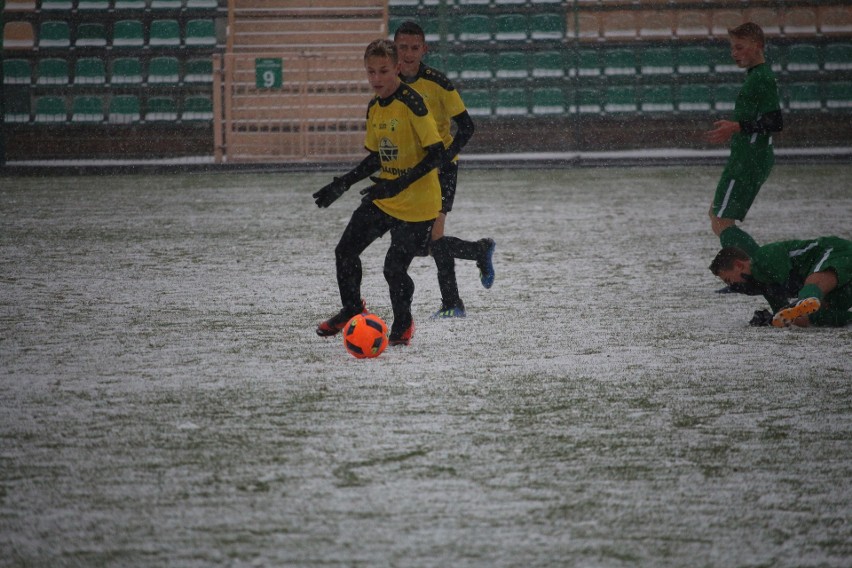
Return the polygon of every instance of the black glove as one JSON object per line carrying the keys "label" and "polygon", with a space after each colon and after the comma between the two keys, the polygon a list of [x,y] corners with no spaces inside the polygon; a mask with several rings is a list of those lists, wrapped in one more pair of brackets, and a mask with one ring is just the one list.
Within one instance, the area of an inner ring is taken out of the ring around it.
{"label": "black glove", "polygon": [[335,177],[332,182],[322,188],[312,195],[318,207],[325,208],[329,206],[340,197],[343,193],[349,189],[350,185],[343,181],[342,178]]}
{"label": "black glove", "polygon": [[371,176],[370,179],[375,184],[362,189],[360,193],[364,196],[364,201],[370,201],[378,199],[390,198],[400,193],[405,187],[399,178],[391,180],[378,178]]}
{"label": "black glove", "polygon": [[772,324],[773,316],[772,312],[768,310],[765,309],[761,310],[756,310],[749,324],[750,326],[757,327],[769,326]]}

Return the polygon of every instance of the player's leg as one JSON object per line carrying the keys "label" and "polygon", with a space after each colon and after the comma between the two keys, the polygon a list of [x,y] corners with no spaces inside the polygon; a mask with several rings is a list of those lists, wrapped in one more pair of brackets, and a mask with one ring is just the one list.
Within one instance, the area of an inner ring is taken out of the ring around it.
{"label": "player's leg", "polygon": [[423,254],[428,247],[433,221],[412,223],[397,221],[391,229],[391,243],[385,258],[384,275],[388,285],[394,318],[390,330],[389,345],[407,345],[413,336],[414,330],[414,323],[411,311],[411,306],[414,290],[414,282],[408,274],[408,269],[414,257]]}

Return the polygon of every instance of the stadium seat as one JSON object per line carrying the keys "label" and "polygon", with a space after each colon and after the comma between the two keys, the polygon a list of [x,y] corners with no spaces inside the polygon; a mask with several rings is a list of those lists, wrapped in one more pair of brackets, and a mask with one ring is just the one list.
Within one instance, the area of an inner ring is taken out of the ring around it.
{"label": "stadium seat", "polygon": [[61,11],[70,11],[72,8],[72,4],[71,0],[40,0],[39,4],[40,10],[44,12]]}
{"label": "stadium seat", "polygon": [[145,121],[150,122],[167,122],[176,121],[178,117],[177,109],[174,99],[170,97],[150,97],[147,101],[145,117]]}
{"label": "stadium seat", "polygon": [[628,113],[635,113],[638,109],[636,90],[634,86],[611,86],[606,89],[604,111],[611,114]]}
{"label": "stadium seat", "polygon": [[213,67],[211,58],[203,59],[191,59],[186,61],[185,68],[184,83],[212,83],[213,79]]}
{"label": "stadium seat", "polygon": [[101,122],[104,120],[104,114],[103,99],[98,96],[82,95],[74,98],[73,102],[71,122],[84,122],[88,123]]}
{"label": "stadium seat", "polygon": [[498,116],[524,116],[528,114],[528,108],[527,93],[525,89],[519,88],[506,88],[497,90],[495,105],[495,114]]}
{"label": "stadium seat", "polygon": [[7,0],[4,6],[3,11],[10,12],[19,12],[36,11],[36,4],[35,0]]}
{"label": "stadium seat", "polygon": [[677,53],[677,73],[693,75],[696,74],[710,74],[710,53],[706,47],[698,46],[687,46],[679,49]]}
{"label": "stadium seat", "polygon": [[560,88],[556,87],[537,89],[533,90],[531,108],[532,114],[537,116],[563,114],[566,112],[566,103],[564,91]]}
{"label": "stadium seat", "polygon": [[560,13],[536,13],[529,17],[530,39],[537,41],[560,41],[566,37],[566,22],[564,14]]}
{"label": "stadium seat", "polygon": [[600,17],[597,13],[581,12],[575,16],[575,20],[566,29],[566,37],[570,39],[575,39],[584,42],[595,42],[602,38]]}
{"label": "stadium seat", "polygon": [[437,68],[445,74],[450,79],[454,81],[459,79],[461,67],[461,57],[455,53],[447,53],[443,55],[430,60],[427,64]]}
{"label": "stadium seat", "polygon": [[852,33],[852,7],[846,3],[846,5],[831,6],[819,7],[819,26],[822,34],[828,36],[841,36],[848,38]]}
{"label": "stadium seat", "polygon": [[478,81],[493,79],[493,68],[491,54],[484,52],[471,52],[467,53],[463,53],[461,57],[461,64],[460,79],[467,81],[473,80]]}
{"label": "stadium seat", "polygon": [[43,96],[36,99],[35,104],[34,121],[38,123],[55,123],[67,121],[67,110],[65,98],[60,96]]}
{"label": "stadium seat", "polygon": [[182,0],[150,0],[149,6],[152,11],[169,10],[177,10],[181,9],[182,5]]}
{"label": "stadium seat", "polygon": [[[394,33],[402,23],[410,19],[411,18],[403,17],[389,16],[388,21],[387,35],[387,39],[393,40]],[[424,26],[425,22],[421,21],[421,27],[424,28],[424,33],[425,37],[427,43],[432,43],[438,40],[435,38],[431,39]]]}
{"label": "stadium seat", "polygon": [[640,111],[648,113],[666,113],[674,111],[674,99],[671,85],[654,85],[652,86],[643,86],[640,92]]}
{"label": "stadium seat", "polygon": [[676,107],[678,111],[689,112],[706,112],[711,110],[711,100],[710,89],[708,85],[700,84],[685,84],[678,87],[677,92]]}
{"label": "stadium seat", "polygon": [[113,29],[113,47],[122,48],[128,47],[137,48],[143,47],[145,42],[142,22],[138,20],[120,20],[115,22]]}
{"label": "stadium seat", "polygon": [[844,82],[834,82],[828,83],[825,87],[825,105],[827,109],[835,111],[835,110],[848,111],[852,110],[852,82],[846,81]]}
{"label": "stadium seat", "polygon": [[575,90],[576,105],[572,105],[571,112],[576,112],[580,114],[599,114],[602,110],[601,99],[601,95],[597,89],[585,88]]}
{"label": "stadium seat", "polygon": [[396,17],[406,16],[408,17],[415,16],[421,4],[420,0],[388,0],[388,11]]}
{"label": "stadium seat", "polygon": [[727,112],[734,111],[736,100],[743,85],[731,83],[728,84],[718,84],[714,85],[714,103],[713,107],[715,111]]}
{"label": "stadium seat", "polygon": [[819,85],[816,83],[792,83],[785,86],[783,90],[786,91],[788,103],[787,107],[791,110],[804,110],[808,111],[819,110],[822,108],[822,102]]}
{"label": "stadium seat", "polygon": [[494,22],[494,39],[499,42],[525,42],[529,37],[527,16],[523,14],[502,14],[495,17]]}
{"label": "stadium seat", "polygon": [[425,39],[427,43],[435,44],[440,42],[442,31],[446,34],[446,41],[453,41],[455,37],[454,26],[453,21],[446,21],[443,31],[441,17],[424,17],[419,19],[420,24],[424,32]]}
{"label": "stadium seat", "polygon": [[594,48],[579,48],[576,53],[576,74],[580,77],[596,77],[601,75],[603,71],[603,67],[601,50]]}
{"label": "stadium seat", "polygon": [[490,20],[488,16],[479,14],[461,16],[458,20],[458,40],[465,43],[476,42],[486,42],[492,39],[490,27]]}
{"label": "stadium seat", "polygon": [[541,51],[532,54],[531,73],[533,78],[559,78],[565,76],[565,59],[563,53],[559,51]]}
{"label": "stadium seat", "polygon": [[37,85],[69,85],[69,66],[67,60],[58,58],[46,58],[38,61],[36,69]]}
{"label": "stadium seat", "polygon": [[152,20],[150,27],[150,35],[148,45],[153,48],[172,48],[179,47],[181,43],[180,28],[178,21],[171,19]]}
{"label": "stadium seat", "polygon": [[107,37],[105,25],[98,23],[81,23],[77,28],[75,42],[75,47],[103,47],[107,45]]}
{"label": "stadium seat", "polygon": [[186,0],[185,7],[186,10],[205,10],[216,9],[218,6],[218,0]]}
{"label": "stadium seat", "polygon": [[198,48],[215,47],[217,43],[214,20],[210,19],[194,19],[188,21],[186,25],[186,29],[185,46],[192,48]]}
{"label": "stadium seat", "polygon": [[78,0],[77,5],[78,11],[83,12],[98,12],[107,11],[109,8],[109,0]]}
{"label": "stadium seat", "polygon": [[134,95],[117,95],[112,97],[109,109],[108,122],[112,124],[129,124],[139,122],[141,118],[140,106],[138,97]]}
{"label": "stadium seat", "polygon": [[489,90],[483,89],[471,89],[464,92],[464,100],[466,108],[471,116],[484,117],[492,116],[491,94]]}
{"label": "stadium seat", "polygon": [[7,88],[4,93],[4,118],[6,123],[26,123],[30,122],[30,97],[28,88],[18,87]]}
{"label": "stadium seat", "polygon": [[35,41],[33,28],[31,23],[24,21],[13,21],[4,23],[3,32],[3,50],[30,50],[34,47]]}
{"label": "stadium seat", "polygon": [[88,57],[78,59],[75,64],[74,81],[74,85],[93,85],[104,84],[106,81],[106,76],[104,59],[96,57]]}
{"label": "stadium seat", "polygon": [[817,17],[816,10],[812,7],[788,7],[785,11],[783,29],[784,35],[788,37],[814,37],[817,33]]}
{"label": "stadium seat", "polygon": [[680,39],[706,39],[710,37],[710,26],[709,11],[693,10],[684,10],[676,10],[675,25],[675,36]]}
{"label": "stadium seat", "polygon": [[639,38],[646,41],[655,41],[668,40],[673,37],[675,24],[675,15],[674,11],[668,10],[646,10],[640,13],[639,20]]}
{"label": "stadium seat", "polygon": [[32,80],[32,68],[29,60],[23,59],[3,59],[3,81],[4,85],[17,84],[29,85]]}
{"label": "stadium seat", "polygon": [[207,96],[189,96],[184,99],[181,117],[182,121],[209,121],[213,119],[213,107],[211,98]]}
{"label": "stadium seat", "polygon": [[131,11],[144,10],[146,6],[145,0],[115,0],[114,5],[114,11]]}
{"label": "stadium seat", "polygon": [[735,63],[730,54],[730,49],[728,46],[715,43],[707,48],[709,60],[714,74],[719,75],[741,75],[742,71]]}
{"label": "stadium seat", "polygon": [[603,59],[604,57],[603,70],[605,76],[623,76],[636,74],[636,64],[635,51],[631,49],[620,49],[608,48],[604,50]]}
{"label": "stadium seat", "polygon": [[804,43],[790,45],[787,49],[786,56],[786,69],[790,72],[815,72],[819,71],[819,51],[816,45]]}
{"label": "stadium seat", "polygon": [[139,59],[135,58],[118,58],[113,61],[112,67],[111,84],[117,85],[122,84],[137,84],[143,82],[142,67]]}
{"label": "stadium seat", "polygon": [[177,57],[152,57],[149,63],[147,80],[148,84],[162,84],[175,85],[179,83],[180,77],[180,66]]}
{"label": "stadium seat", "polygon": [[64,21],[45,21],[40,24],[39,31],[39,37],[38,42],[39,48],[66,48],[70,47],[70,33],[69,24]]}
{"label": "stadium seat", "polygon": [[642,75],[670,75],[674,73],[675,67],[675,55],[673,49],[669,47],[648,47],[639,52],[639,70]]}
{"label": "stadium seat", "polygon": [[781,35],[781,28],[780,24],[782,17],[781,11],[775,8],[753,7],[744,11],[744,21],[750,21],[759,25],[763,30],[765,36],[770,37]]}
{"label": "stadium seat", "polygon": [[736,27],[743,23],[745,20],[741,9],[733,9],[729,10],[723,9],[717,9],[712,11],[711,16],[711,35],[716,39],[727,43],[729,38],[728,30]]}
{"label": "stadium seat", "polygon": [[524,79],[528,77],[529,70],[526,53],[518,51],[503,51],[496,54],[495,69],[495,74],[497,79]]}
{"label": "stadium seat", "polygon": [[635,40],[638,36],[638,29],[637,25],[636,12],[617,10],[602,13],[602,30],[605,41],[616,41]]}
{"label": "stadium seat", "polygon": [[852,70],[852,43],[832,43],[824,45],[823,50],[824,69],[827,71],[845,71]]}

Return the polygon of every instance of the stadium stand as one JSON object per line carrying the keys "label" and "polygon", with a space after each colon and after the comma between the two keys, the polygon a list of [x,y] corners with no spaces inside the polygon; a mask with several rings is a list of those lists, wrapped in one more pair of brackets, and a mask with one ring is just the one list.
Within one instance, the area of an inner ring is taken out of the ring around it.
{"label": "stadium stand", "polygon": [[102,85],[106,83],[106,70],[103,58],[93,57],[85,57],[76,60],[74,69],[74,85]]}
{"label": "stadium stand", "polygon": [[3,59],[3,83],[7,85],[19,84],[28,85],[32,82],[32,69],[30,61],[26,59]]}

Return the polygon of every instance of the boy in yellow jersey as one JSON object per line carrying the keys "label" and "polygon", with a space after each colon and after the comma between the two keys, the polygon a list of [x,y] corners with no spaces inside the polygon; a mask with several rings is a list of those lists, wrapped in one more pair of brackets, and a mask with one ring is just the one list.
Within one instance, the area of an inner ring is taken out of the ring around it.
{"label": "boy in yellow jersey", "polygon": [[[442,210],[432,229],[430,248],[438,270],[438,282],[442,297],[442,305],[432,318],[465,317],[465,307],[459,295],[454,263],[455,258],[475,260],[480,270],[480,281],[485,288],[491,288],[495,276],[492,259],[495,246],[494,240],[489,238],[476,241],[465,241],[456,237],[444,236],[445,218],[452,208],[456,189],[459,151],[464,147],[474,133],[474,124],[459,93],[449,79],[441,72],[422,63],[422,59],[428,50],[423,29],[414,22],[406,21],[395,31],[394,40],[399,53],[401,79],[421,94],[435,119],[446,150],[444,161],[439,170],[442,194]],[[456,124],[456,135],[451,135],[451,121]]]}
{"label": "boy in yellow jersey", "polygon": [[389,335],[390,345],[408,345],[414,333],[414,323],[410,309],[415,284],[406,271],[414,257],[425,254],[433,224],[441,208],[441,193],[437,170],[443,159],[444,147],[434,119],[419,94],[399,80],[399,62],[396,48],[390,40],[375,40],[366,47],[364,59],[368,79],[377,96],[368,104],[365,146],[369,154],[358,166],[313,194],[316,204],[322,208],[328,207],[354,184],[380,169],[380,177],[371,177],[375,184],[362,190],[362,202],[352,215],[335,250],[338,285],[343,308],[334,316],[318,325],[317,335],[330,336],[337,334],[351,317],[367,309],[359,291],[363,272],[359,255],[373,242],[390,231],[391,241],[384,263],[384,275],[388,283],[394,318]]}

